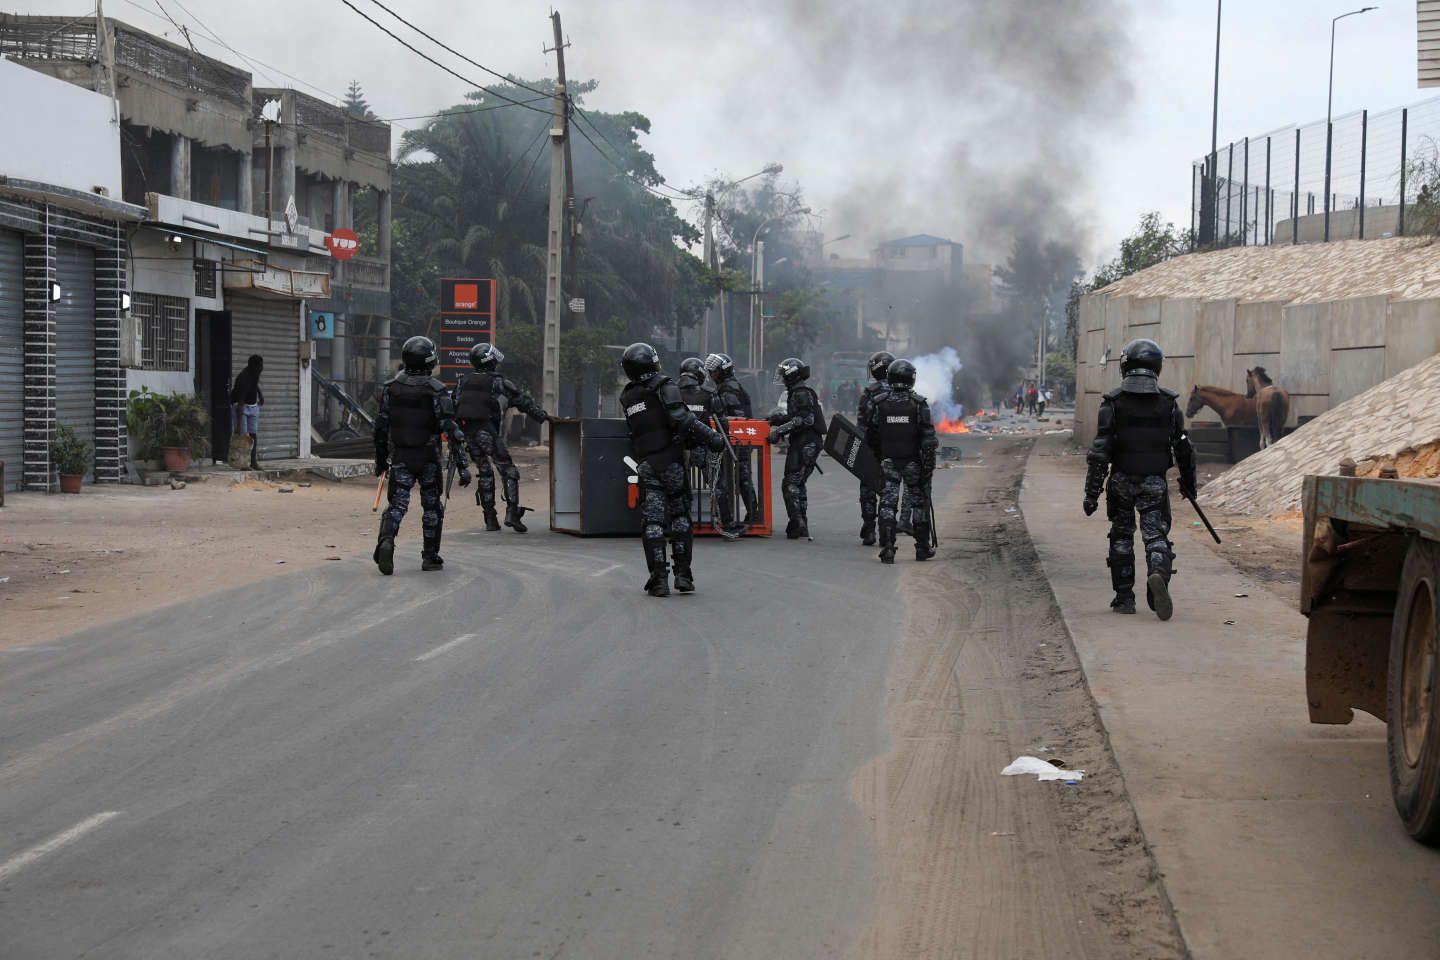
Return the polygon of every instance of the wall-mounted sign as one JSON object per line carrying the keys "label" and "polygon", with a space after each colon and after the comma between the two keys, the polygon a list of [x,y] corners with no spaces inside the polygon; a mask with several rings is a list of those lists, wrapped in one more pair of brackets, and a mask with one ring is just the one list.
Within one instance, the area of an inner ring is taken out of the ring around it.
{"label": "wall-mounted sign", "polygon": [[459,372],[470,369],[469,352],[478,343],[493,343],[496,299],[495,281],[490,279],[443,278],[440,283],[440,305],[441,325],[439,351],[440,368],[436,375],[447,384],[453,385]]}
{"label": "wall-mounted sign", "polygon": [[342,227],[336,229],[325,237],[324,244],[335,259],[345,261],[355,256],[359,247],[359,237],[352,229]]}
{"label": "wall-mounted sign", "polygon": [[311,310],[309,314],[310,318],[310,336],[311,340],[333,339],[335,327],[335,314],[331,312]]}

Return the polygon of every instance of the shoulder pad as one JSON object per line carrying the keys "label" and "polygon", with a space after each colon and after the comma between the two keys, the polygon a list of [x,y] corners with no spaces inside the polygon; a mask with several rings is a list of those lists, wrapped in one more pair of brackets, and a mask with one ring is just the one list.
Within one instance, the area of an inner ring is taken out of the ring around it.
{"label": "shoulder pad", "polygon": [[1163,395],[1171,399],[1177,399],[1179,395],[1177,391],[1172,390],[1162,386],[1163,387],[1159,387],[1159,392]]}
{"label": "shoulder pad", "polygon": [[1124,391],[1119,387],[1116,387],[1102,395],[1104,400],[1113,401],[1123,394]]}
{"label": "shoulder pad", "polygon": [[431,377],[428,381],[428,385],[434,390],[438,392],[446,392],[448,389],[444,382],[437,378]]}

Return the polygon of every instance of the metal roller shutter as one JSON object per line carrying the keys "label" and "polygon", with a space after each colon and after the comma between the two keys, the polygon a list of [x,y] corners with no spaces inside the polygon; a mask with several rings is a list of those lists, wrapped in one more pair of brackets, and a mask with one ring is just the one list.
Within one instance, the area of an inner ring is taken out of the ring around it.
{"label": "metal roller shutter", "polygon": [[260,460],[269,460],[299,457],[300,422],[298,342],[300,338],[299,305],[297,301],[270,300],[227,293],[227,303],[232,319],[232,381],[247,364],[250,355],[258,354],[265,359],[260,385],[266,401],[261,413],[258,438]]}
{"label": "metal roller shutter", "polygon": [[18,490],[22,479],[23,433],[23,236],[13,231],[0,230],[0,460],[6,463],[5,480],[7,490]]}
{"label": "metal roller shutter", "polygon": [[94,283],[95,257],[92,249],[64,242],[56,244],[57,277],[63,294],[55,312],[56,332],[56,424],[68,424],[86,441],[93,444],[95,416],[95,292]]}

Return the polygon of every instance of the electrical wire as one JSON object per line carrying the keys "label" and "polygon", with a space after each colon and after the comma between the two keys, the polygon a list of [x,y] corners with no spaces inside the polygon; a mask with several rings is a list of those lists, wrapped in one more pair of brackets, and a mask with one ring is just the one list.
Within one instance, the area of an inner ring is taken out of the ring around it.
{"label": "electrical wire", "polygon": [[257,64],[278,75],[322,94],[337,103],[342,102],[344,98],[290,74],[268,63],[246,55],[229,44],[179,0],[171,0],[178,7],[204,31],[217,44],[253,66]]}
{"label": "electrical wire", "polygon": [[[656,186],[648,183],[638,176],[624,167],[622,163],[606,153],[586,131],[582,125],[577,122],[572,126],[596,151],[603,158],[625,177],[629,179],[648,192],[660,198],[672,201],[681,200],[694,200],[692,196],[675,191],[671,187],[671,193],[666,193]],[[596,128],[596,133],[600,133],[603,139],[603,134]]]}
{"label": "electrical wire", "polygon": [[380,0],[370,0],[376,5],[401,23],[443,49],[464,61],[512,85],[547,98],[553,96],[553,94],[522,83],[475,60],[458,51],[403,17]]}
{"label": "electrical wire", "polygon": [[472,86],[508,103],[548,115],[551,111],[541,109],[530,105],[524,101],[516,100],[462,75],[415,47],[357,7],[351,0],[341,0],[339,1],[367,21],[418,56],[443,70],[454,77]]}

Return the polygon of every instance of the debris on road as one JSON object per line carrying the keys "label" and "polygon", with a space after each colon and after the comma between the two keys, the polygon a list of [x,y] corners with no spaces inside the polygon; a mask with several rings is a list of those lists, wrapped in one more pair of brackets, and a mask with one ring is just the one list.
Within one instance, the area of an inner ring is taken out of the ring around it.
{"label": "debris on road", "polygon": [[169,484],[172,490],[184,490],[187,486],[187,482],[180,479],[172,479]]}
{"label": "debris on road", "polygon": [[1030,756],[1021,756],[1001,771],[1002,776],[1035,775],[1039,781],[1055,781],[1078,782],[1084,778],[1084,771],[1066,769],[1045,760]]}
{"label": "debris on road", "polygon": [[277,492],[282,493],[292,493],[295,488],[291,485],[286,484],[279,487]]}

